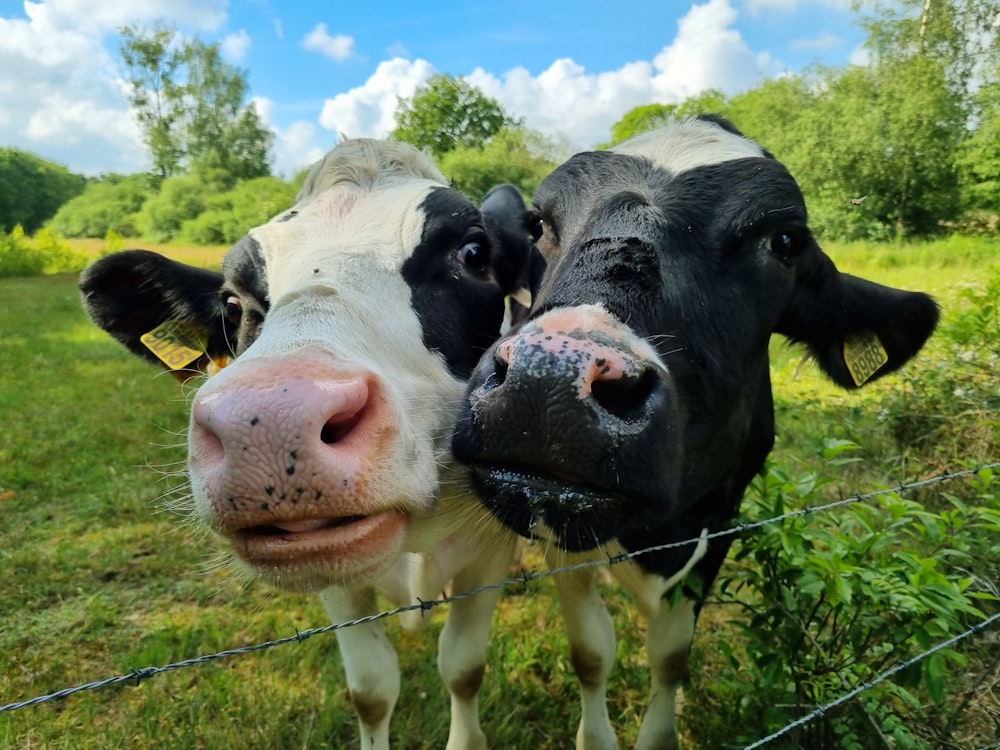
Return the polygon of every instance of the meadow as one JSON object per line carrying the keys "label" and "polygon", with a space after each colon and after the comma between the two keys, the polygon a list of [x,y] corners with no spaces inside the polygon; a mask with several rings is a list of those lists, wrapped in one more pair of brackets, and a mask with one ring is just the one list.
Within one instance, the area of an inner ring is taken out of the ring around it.
{"label": "meadow", "polygon": [[[0,706],[80,684],[280,637],[328,624],[317,600],[275,592],[244,581],[220,557],[213,542],[164,506],[183,480],[189,389],[132,357],[85,319],[73,274],[0,278]],[[792,477],[811,472],[823,476],[822,486],[803,488],[795,503],[815,503],[1000,459],[997,416],[1000,319],[989,301],[1000,284],[1000,245],[990,240],[958,240],[911,247],[854,245],[828,248],[841,268],[883,283],[931,292],[943,307],[942,331],[906,371],[851,395],[829,386],[798,349],[776,339],[771,348],[779,435],[772,463]],[[14,748],[356,748],[357,737],[332,633],[255,654],[234,657],[0,714],[0,746]],[[495,623],[480,703],[485,730],[494,748],[571,748],[578,718],[577,695],[551,579],[505,589]],[[729,662],[742,632],[734,622],[744,609],[714,593],[700,624],[680,725],[689,748],[740,747],[729,723],[741,699]],[[423,631],[407,633],[391,618],[386,625],[400,651],[403,688],[391,730],[397,747],[413,749],[443,747],[448,728],[447,697],[436,676],[435,643],[444,619],[443,607],[431,614]],[[1000,728],[1000,652],[996,628],[962,651],[964,665],[949,663],[938,702],[959,715],[938,747],[992,748]],[[603,588],[618,631],[618,661],[610,680],[611,713],[624,748],[635,740],[647,685],[642,626],[625,595],[608,582]],[[977,564],[981,611],[996,612],[988,593],[1000,587],[999,528],[978,534],[956,571]],[[974,497],[1000,515],[1000,492],[987,480],[924,493],[928,512],[941,510],[945,493],[968,505]],[[219,262],[219,248],[164,248],[165,253],[208,267]],[[831,460],[830,446],[849,444],[852,460]],[[530,547],[523,560],[529,570],[540,562]],[[899,539],[898,548],[923,540]],[[101,246],[82,247],[93,256]]]}

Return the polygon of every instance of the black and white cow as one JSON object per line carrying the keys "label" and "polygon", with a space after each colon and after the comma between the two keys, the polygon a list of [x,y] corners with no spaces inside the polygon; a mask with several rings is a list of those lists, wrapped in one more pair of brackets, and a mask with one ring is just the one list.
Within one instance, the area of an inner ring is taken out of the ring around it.
{"label": "black and white cow", "polygon": [[[376,613],[376,591],[403,605],[435,598],[449,579],[460,590],[503,578],[516,542],[487,516],[451,465],[449,440],[467,377],[485,349],[500,335],[507,295],[519,296],[534,252],[526,208],[514,188],[502,185],[487,197],[480,211],[447,182],[426,156],[400,143],[360,139],[343,141],[311,171],[294,207],[251,231],[225,255],[222,274],[192,268],[142,250],[105,256],[85,271],[80,282],[85,305],[93,320],[133,352],[184,374],[233,359],[194,394],[189,435],[189,467],[194,515],[228,542],[238,561],[257,577],[288,591],[317,591],[335,623]],[[452,700],[449,749],[485,747],[477,713],[477,696],[496,593],[455,602],[440,637],[439,668]],[[365,749],[388,748],[389,719],[400,689],[396,655],[378,622],[336,632]]]}
{"label": "black and white cow", "polygon": [[[612,569],[648,621],[647,644],[652,689],[636,746],[645,750],[676,747],[675,692],[684,674],[698,610],[726,555],[732,537],[705,539],[732,523],[744,491],[772,448],[775,431],[767,346],[773,332],[805,344],[825,374],[849,390],[895,370],[916,354],[935,327],[939,309],[929,296],[885,287],[839,272],[810,234],[802,194],[789,172],[765,150],[719,118],[697,118],[639,136],[607,152],[578,153],[544,180],[534,200],[544,226],[538,246],[550,264],[526,323],[491,349],[473,374],[453,445],[456,458],[470,465],[476,490],[495,517],[521,535],[545,540],[548,564],[607,556],[692,538],[691,545],[642,555]],[[606,679],[614,656],[614,628],[596,590],[592,570],[555,577],[583,701],[578,748],[617,747],[605,704]]]}

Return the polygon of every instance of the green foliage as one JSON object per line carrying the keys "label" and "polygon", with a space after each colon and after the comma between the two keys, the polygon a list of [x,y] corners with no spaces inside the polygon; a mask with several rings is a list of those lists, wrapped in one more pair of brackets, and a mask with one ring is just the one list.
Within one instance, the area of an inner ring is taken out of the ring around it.
{"label": "green foliage", "polygon": [[503,183],[510,183],[519,189],[524,196],[531,196],[543,178],[555,168],[556,164],[544,154],[545,146],[538,134],[517,128],[500,131],[487,144],[476,147],[458,147],[445,154],[439,161],[441,171],[456,187],[477,203],[494,187]]}
{"label": "green foliage", "polygon": [[241,183],[226,193],[206,197],[203,211],[196,217],[183,221],[179,234],[182,239],[198,244],[208,245],[233,244],[251,228],[265,223],[272,217],[294,203],[296,191],[292,185],[274,177],[262,177]]}
{"label": "green foliage", "polygon": [[124,237],[137,237],[136,215],[151,195],[149,175],[139,174],[126,176],[111,174],[89,182],[83,192],[62,205],[50,223],[54,230],[67,237],[102,237],[110,230]]}
{"label": "green foliage", "polygon": [[0,148],[0,232],[10,232],[19,224],[29,235],[35,231],[56,212],[60,205],[84,190],[85,178],[70,172],[63,166],[47,161],[28,152],[13,148]]}
{"label": "green foliage", "polygon": [[211,182],[224,182],[227,188],[240,181],[270,174],[269,155],[274,136],[261,122],[254,106],[244,104],[248,92],[247,73],[222,61],[219,43],[207,44],[197,39],[182,39],[174,28],[158,20],[150,29],[131,24],[120,29],[121,39],[120,51],[130,86],[128,99],[152,158],[154,175],[163,178],[187,171],[200,173]]}
{"label": "green foliage", "polygon": [[641,105],[630,110],[611,126],[611,139],[607,144],[603,144],[600,148],[609,148],[628,139],[637,134],[658,128],[676,116],[677,106],[672,104],[655,104]]}
{"label": "green foliage", "polygon": [[709,89],[678,104],[659,104],[641,105],[629,111],[611,127],[611,139],[608,143],[599,145],[598,148],[609,148],[637,134],[658,128],[672,119],[681,119],[701,114],[722,114],[726,105],[726,99],[723,93],[716,89]]}
{"label": "green foliage", "polygon": [[[0,414],[5,415],[0,437],[0,586],[6,607],[0,615],[0,696],[11,702],[150,665],[159,665],[329,624],[316,598],[279,594],[239,581],[219,558],[206,557],[213,544],[159,509],[183,473],[190,392],[132,356],[86,320],[73,276],[0,279]],[[131,685],[75,695],[57,702],[0,715],[0,746],[25,748],[240,747],[357,747],[357,736],[335,643],[330,634],[297,644],[168,673]],[[996,602],[973,598],[1000,581],[1000,477],[983,471],[973,482],[954,480],[912,495],[867,501],[870,511],[831,510],[771,531],[766,543],[790,544],[775,565],[800,595],[840,608],[837,632],[884,626],[867,606],[851,624],[845,608],[863,606],[869,589],[883,601],[939,606],[975,574],[961,594],[967,602],[995,612]],[[842,695],[826,659],[844,658],[846,680],[856,681],[871,664],[912,654],[905,617],[927,633],[968,615],[903,613],[889,624],[891,639],[852,658],[829,647],[808,656],[802,634],[774,646],[781,669],[738,657],[772,635],[744,633],[744,622],[767,604],[744,585],[736,602],[722,605],[713,593],[701,614],[692,654],[694,668],[680,715],[683,747],[738,748],[814,708],[796,705],[793,665],[810,662],[827,671],[816,679],[815,694]],[[773,379],[780,432],[771,472],[748,496],[747,516],[759,517],[767,503],[787,508],[841,498],[903,472],[927,476],[976,458],[971,442],[943,442],[939,454],[897,444],[882,411],[903,376],[926,371],[924,355],[896,375],[846,396],[831,388],[807,401],[799,395],[810,375],[792,381],[797,353],[778,347],[791,364]],[[580,700],[550,579],[503,594],[493,627],[480,703],[484,726],[493,748],[572,748]],[[864,748],[904,747],[916,735],[929,748],[983,748],[995,745],[996,690],[990,690],[998,656],[992,632],[955,646],[964,664],[945,654],[859,698],[884,735]],[[946,316],[932,347],[948,343],[950,327],[997,293],[984,269],[997,254],[993,242],[968,238],[915,245],[837,247],[837,264],[850,272],[935,293]],[[432,612],[425,630],[409,634],[386,620],[405,677],[391,729],[392,746],[414,750],[445,745],[448,701],[436,672],[434,650],[443,612]],[[648,685],[641,620],[631,599],[613,584],[601,584],[617,633],[617,655],[609,686],[609,710],[622,747],[634,746]],[[868,730],[862,706],[852,703],[807,734],[775,740],[768,748],[846,749]],[[722,572],[737,586],[736,567],[752,565],[755,536],[740,542]],[[994,328],[969,321],[959,326],[988,353],[998,349]],[[772,585],[773,601],[807,622],[805,608]],[[956,435],[966,434],[976,418],[946,411]],[[872,517],[879,528],[894,526],[902,532],[893,546],[883,532],[867,541]],[[828,438],[845,435],[864,445],[863,461],[848,462],[859,452]],[[931,588],[926,593],[891,588],[907,575]],[[870,567],[890,552],[883,582],[872,577]],[[539,548],[529,546],[526,567],[541,566]],[[776,687],[761,676],[769,671],[786,676]],[[804,574],[820,594],[800,591]],[[978,369],[953,356],[951,369]],[[868,542],[876,558],[855,559]],[[798,579],[788,560],[806,561]],[[931,699],[935,684],[945,691],[944,702]],[[789,637],[792,625],[767,619]],[[817,526],[823,533],[811,544],[805,535]],[[969,296],[952,291],[965,282]]]}
{"label": "green foliage", "polygon": [[926,365],[918,370],[904,370],[900,375],[901,387],[893,391],[886,400],[882,416],[901,445],[908,445],[939,462],[957,453],[982,462],[1000,455],[1000,390],[996,374],[1000,371],[1000,266],[994,266],[983,272],[979,280],[967,283],[961,290],[958,304],[945,312],[944,319],[926,354]]}
{"label": "green foliage", "polygon": [[[737,543],[732,560],[718,580],[719,596],[737,606],[734,623],[743,636],[734,643],[719,643],[733,670],[724,677],[732,693],[740,696],[731,725],[740,727],[739,740],[751,741],[779,727],[814,706],[824,704],[877,677],[888,668],[957,633],[983,616],[977,606],[977,579],[964,569],[988,551],[982,541],[1000,518],[1000,487],[985,475],[976,480],[991,487],[979,506],[946,495],[945,507],[938,511],[890,492],[818,516],[802,515],[763,527]],[[887,739],[896,748],[924,748],[931,727],[913,720],[913,712],[926,701],[944,701],[946,674],[967,662],[960,652],[946,648],[910,670],[865,691],[860,698],[824,715],[824,720],[792,740],[800,746],[817,746],[817,732],[833,732],[842,748],[869,748]],[[812,471],[793,475],[773,464],[752,486],[743,504],[744,520],[751,522],[770,518],[814,503],[825,481]],[[828,440],[822,476],[836,476],[858,446],[842,441]]]}
{"label": "green foliage", "polygon": [[44,228],[38,231],[33,239],[27,238],[20,226],[15,226],[10,234],[0,231],[0,277],[23,276],[31,276],[45,273],[78,272],[86,265],[87,259],[84,254],[73,251],[63,240],[50,230]]}
{"label": "green foliage", "polygon": [[457,148],[479,148],[503,130],[518,126],[520,122],[506,114],[497,102],[463,79],[444,74],[431,77],[409,100],[400,98],[395,127],[391,134],[393,138],[426,150],[438,158]]}
{"label": "green foliage", "polygon": [[136,225],[141,235],[154,242],[166,242],[178,236],[184,222],[195,219],[205,208],[210,189],[202,180],[195,176],[182,175],[168,178],[162,182],[159,193],[145,202],[142,209],[136,217]]}
{"label": "green foliage", "polygon": [[964,148],[957,158],[963,177],[964,203],[969,211],[987,211],[995,215],[1000,204],[1000,82],[995,81],[979,88],[975,95],[975,105],[977,112],[977,126],[970,134]]}

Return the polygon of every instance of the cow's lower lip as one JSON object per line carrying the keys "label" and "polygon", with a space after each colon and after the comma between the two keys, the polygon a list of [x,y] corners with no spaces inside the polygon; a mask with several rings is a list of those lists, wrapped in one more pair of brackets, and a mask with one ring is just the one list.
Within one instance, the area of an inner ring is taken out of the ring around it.
{"label": "cow's lower lip", "polygon": [[552,540],[562,549],[573,552],[593,549],[615,537],[635,503],[626,496],[606,489],[574,484],[563,479],[508,467],[476,466],[472,471],[474,485],[484,504],[500,522],[525,537]]}
{"label": "cow's lower lip", "polygon": [[489,494],[503,498],[505,502],[523,502],[537,511],[551,510],[570,515],[592,515],[617,514],[631,503],[626,496],[607,489],[574,483],[563,479],[517,468],[487,465],[473,467],[473,474],[478,486],[487,490]]}
{"label": "cow's lower lip", "polygon": [[327,570],[333,580],[355,578],[363,572],[374,575],[372,569],[381,567],[401,549],[409,517],[403,512],[392,510],[374,515],[358,515],[321,519],[310,519],[257,526],[239,530],[231,535],[237,555],[253,567],[266,570],[285,569],[291,572],[296,568],[306,566],[314,571]]}

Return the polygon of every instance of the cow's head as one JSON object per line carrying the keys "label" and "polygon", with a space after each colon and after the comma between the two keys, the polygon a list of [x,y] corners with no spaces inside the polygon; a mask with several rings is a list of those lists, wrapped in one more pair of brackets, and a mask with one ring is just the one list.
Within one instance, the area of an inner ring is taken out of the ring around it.
{"label": "cow's head", "polygon": [[[222,274],[195,269],[140,250],[104,257],[85,271],[80,284],[91,317],[132,351],[185,373],[216,361],[233,360],[194,394],[189,438],[190,472],[196,515],[230,542],[238,558],[262,577],[285,588],[301,590],[369,581],[403,549],[411,519],[431,511],[440,488],[438,472],[449,459],[448,440],[468,373],[501,330],[506,297],[525,283],[532,245],[526,210],[513,187],[498,188],[480,211],[446,181],[426,157],[406,145],[361,139],[343,142],[310,172],[295,206],[251,231],[225,255]],[[458,493],[462,483],[447,483]]]}
{"label": "cow's head", "polygon": [[690,524],[692,534],[732,515],[745,487],[772,447],[774,433],[767,344],[775,331],[806,345],[828,377],[848,389],[897,369],[918,351],[935,326],[939,310],[927,295],[891,289],[839,272],[809,231],[803,197],[788,170],[763,149],[717,118],[700,118],[642,135],[609,152],[578,153],[543,181],[534,200],[544,226],[538,246],[550,263],[527,323],[488,352],[473,375],[454,441],[455,456],[471,465],[476,489],[497,518],[524,535],[546,535],[568,550],[589,549],[616,536],[629,548],[664,537],[653,530]]}

